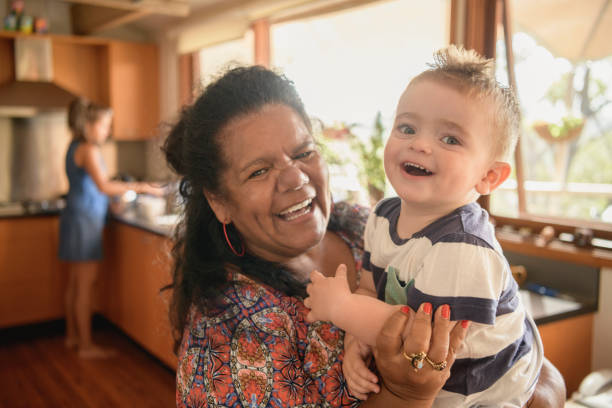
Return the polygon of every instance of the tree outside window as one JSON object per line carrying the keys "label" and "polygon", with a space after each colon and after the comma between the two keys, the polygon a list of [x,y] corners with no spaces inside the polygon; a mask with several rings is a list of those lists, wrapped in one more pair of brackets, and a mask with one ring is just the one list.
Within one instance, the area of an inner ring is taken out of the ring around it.
{"label": "tree outside window", "polygon": [[[518,206],[516,173],[491,196],[491,213],[512,218],[528,215],[561,219],[586,220],[602,224],[605,229],[612,224],[612,102],[612,43],[608,41],[599,45],[591,43],[597,40],[597,15],[591,22],[592,33],[583,37],[578,32],[572,33],[572,27],[583,27],[585,17],[581,12],[582,2],[575,0],[576,12],[563,11],[566,20],[555,20],[557,16],[550,9],[547,14],[538,15],[537,10],[527,10],[538,17],[538,21],[531,21],[519,7],[532,7],[536,2],[529,4],[518,0],[513,3],[515,11],[515,33],[512,38],[517,89],[522,111],[521,157],[524,171],[523,182],[526,201],[525,214],[520,213]],[[497,71],[500,82],[508,82],[504,40],[497,43]],[[546,35],[546,25],[556,25],[581,39],[573,56],[572,45],[567,36]]]}

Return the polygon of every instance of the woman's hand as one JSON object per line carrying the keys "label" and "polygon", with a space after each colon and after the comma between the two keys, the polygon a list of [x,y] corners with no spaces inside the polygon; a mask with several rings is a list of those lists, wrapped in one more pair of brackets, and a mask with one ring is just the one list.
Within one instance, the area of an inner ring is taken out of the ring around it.
{"label": "woman's hand", "polygon": [[157,183],[139,182],[135,190],[137,193],[153,195],[154,196],[161,197],[165,194],[165,190],[163,186]]}
{"label": "woman's hand", "polygon": [[344,357],[342,366],[343,374],[347,383],[350,393],[359,399],[366,400],[369,393],[373,392],[375,393],[379,392],[378,377],[371,371],[367,367],[372,358],[372,350],[370,346],[360,341],[355,337],[346,332],[344,342]]}
{"label": "woman's hand", "polygon": [[[429,407],[450,375],[450,368],[456,359],[456,352],[461,345],[467,332],[468,322],[464,321],[457,324],[449,320],[450,310],[447,305],[439,307],[435,314],[434,322],[432,327],[431,304],[422,304],[415,315],[407,306],[396,312],[387,320],[377,339],[377,346],[374,350],[375,361],[382,378],[382,386],[396,397],[404,401],[405,406],[416,407]],[[411,357],[423,351],[429,360],[423,360]],[[444,361],[448,364],[441,370],[435,369],[433,365]],[[407,335],[404,342],[401,335],[407,323]]]}

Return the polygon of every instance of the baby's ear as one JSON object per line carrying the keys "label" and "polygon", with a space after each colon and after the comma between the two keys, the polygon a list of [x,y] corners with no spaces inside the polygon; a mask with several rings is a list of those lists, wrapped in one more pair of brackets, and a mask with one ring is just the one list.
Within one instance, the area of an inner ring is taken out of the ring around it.
{"label": "baby's ear", "polygon": [[509,163],[505,162],[498,162],[493,163],[484,176],[476,185],[476,191],[481,195],[485,195],[489,194],[493,191],[509,177],[511,171],[511,167]]}

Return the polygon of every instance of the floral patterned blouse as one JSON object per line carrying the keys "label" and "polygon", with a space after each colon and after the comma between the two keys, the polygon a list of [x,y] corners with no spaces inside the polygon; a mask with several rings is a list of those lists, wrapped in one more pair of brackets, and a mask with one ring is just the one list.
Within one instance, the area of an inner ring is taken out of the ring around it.
{"label": "floral patterned blouse", "polygon": [[[358,406],[360,401],[349,394],[342,372],[343,343],[344,333],[332,324],[320,322],[309,324],[304,320],[308,312],[301,299],[287,296],[275,289],[254,281],[236,272],[232,283],[222,295],[221,307],[205,315],[192,307],[179,352],[179,363],[177,371],[177,407],[347,407]],[[350,247],[359,270],[363,249],[363,232],[368,213],[367,208],[341,203],[335,203],[328,228],[338,234]]]}

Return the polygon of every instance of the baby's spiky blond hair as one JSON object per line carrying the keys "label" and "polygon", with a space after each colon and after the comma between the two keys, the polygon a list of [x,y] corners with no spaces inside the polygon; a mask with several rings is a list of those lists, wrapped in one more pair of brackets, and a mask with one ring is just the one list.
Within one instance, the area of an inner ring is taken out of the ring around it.
{"label": "baby's spiky blond hair", "polygon": [[484,58],[473,50],[469,50],[451,45],[437,51],[434,55],[434,62],[429,64],[429,68],[414,78],[410,84],[426,79],[439,81],[471,96],[487,101],[491,101],[494,105],[492,120],[494,124],[495,149],[494,154],[496,158],[507,160],[514,150],[519,135],[520,123],[520,111],[518,101],[512,89],[501,84],[495,79],[495,66],[493,60]]}

